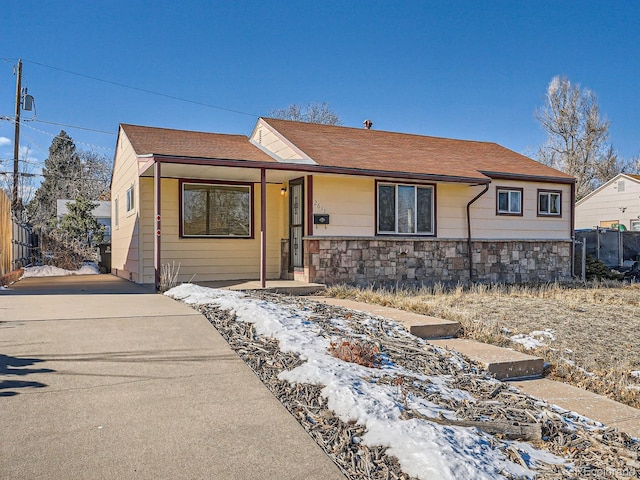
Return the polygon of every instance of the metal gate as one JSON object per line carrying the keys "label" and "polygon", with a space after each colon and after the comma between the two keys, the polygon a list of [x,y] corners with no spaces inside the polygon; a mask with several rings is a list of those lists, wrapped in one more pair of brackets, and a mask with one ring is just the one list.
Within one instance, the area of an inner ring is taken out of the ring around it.
{"label": "metal gate", "polygon": [[290,182],[289,223],[290,237],[290,271],[297,267],[303,267],[303,243],[302,238],[304,234],[304,200],[303,179],[301,179]]}

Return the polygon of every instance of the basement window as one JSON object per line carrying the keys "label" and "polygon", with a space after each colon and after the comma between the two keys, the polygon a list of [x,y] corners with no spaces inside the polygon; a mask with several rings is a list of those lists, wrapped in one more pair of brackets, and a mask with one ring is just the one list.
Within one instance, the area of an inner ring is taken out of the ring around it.
{"label": "basement window", "polygon": [[499,215],[511,215],[522,216],[523,188],[505,187],[498,187],[496,198],[497,203],[496,208],[496,213]]}
{"label": "basement window", "polygon": [[246,238],[252,238],[252,185],[246,184],[184,183],[182,185],[182,209],[181,236],[186,237]]}

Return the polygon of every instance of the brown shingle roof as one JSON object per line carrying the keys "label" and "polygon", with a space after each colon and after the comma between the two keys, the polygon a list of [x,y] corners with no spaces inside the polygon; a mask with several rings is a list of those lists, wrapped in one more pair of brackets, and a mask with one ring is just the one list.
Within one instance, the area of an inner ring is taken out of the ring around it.
{"label": "brown shingle roof", "polygon": [[137,155],[158,155],[184,157],[258,161],[267,162],[275,162],[275,160],[250,143],[247,137],[242,135],[217,134],[161,128],[121,124],[121,126]]}
{"label": "brown shingle roof", "polygon": [[460,140],[401,133],[313,124],[283,120],[264,118],[266,122],[292,143],[320,165],[327,166],[368,170],[391,171],[472,178],[484,178],[501,174],[531,176],[570,180],[571,176],[535,161],[495,143]]}
{"label": "brown shingle roof", "polygon": [[628,176],[633,178],[637,180],[640,180],[640,175],[634,174],[625,174]]}

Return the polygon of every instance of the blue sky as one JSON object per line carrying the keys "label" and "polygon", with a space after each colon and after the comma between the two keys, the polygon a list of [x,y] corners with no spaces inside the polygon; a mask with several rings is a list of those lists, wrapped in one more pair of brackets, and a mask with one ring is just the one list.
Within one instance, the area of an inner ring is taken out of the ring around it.
{"label": "blue sky", "polygon": [[[361,127],[365,118],[373,119],[375,129],[495,142],[522,153],[532,154],[546,138],[533,114],[542,104],[546,88],[552,76],[562,74],[596,92],[602,113],[611,121],[610,140],[624,158],[640,154],[640,49],[640,2],[552,1],[364,1],[196,1],[140,0],[84,1],[4,0],[0,8],[0,117],[14,116],[15,82],[13,67],[18,57],[23,59],[23,84],[36,99],[37,120],[110,132],[106,134],[38,122],[23,123],[21,145],[28,146],[35,166],[45,160],[52,137],[64,127],[80,148],[97,149],[112,158],[118,122],[216,132],[249,134],[258,116],[293,103],[328,102],[346,126]],[[0,171],[11,169],[13,124],[0,119]],[[87,76],[222,108],[213,108],[93,80]],[[31,112],[23,112],[23,119],[33,117]]]}

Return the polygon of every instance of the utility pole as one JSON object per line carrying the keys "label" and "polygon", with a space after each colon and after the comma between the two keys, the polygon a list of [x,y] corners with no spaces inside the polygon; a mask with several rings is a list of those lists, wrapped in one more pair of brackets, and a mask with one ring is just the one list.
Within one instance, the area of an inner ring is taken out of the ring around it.
{"label": "utility pole", "polygon": [[15,119],[14,152],[13,165],[13,179],[12,202],[12,209],[13,213],[17,218],[18,214],[19,204],[18,194],[19,172],[19,160],[18,162],[19,150],[20,122],[21,100],[22,61],[19,58],[16,73],[17,77],[16,90]]}

